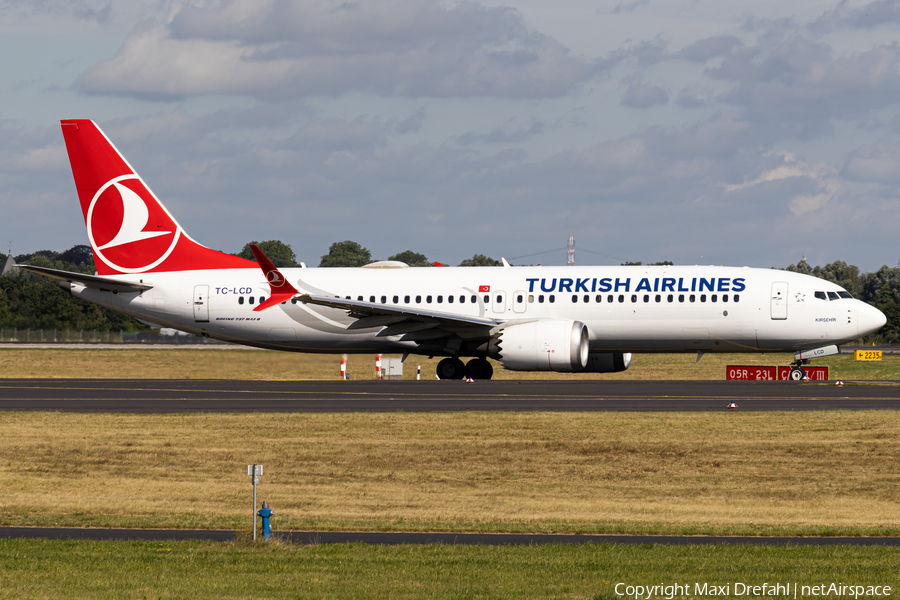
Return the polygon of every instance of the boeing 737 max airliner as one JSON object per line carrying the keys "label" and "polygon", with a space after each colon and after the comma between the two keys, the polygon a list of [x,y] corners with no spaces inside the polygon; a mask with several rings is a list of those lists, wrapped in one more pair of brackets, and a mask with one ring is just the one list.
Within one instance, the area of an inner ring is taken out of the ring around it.
{"label": "boeing 737 max airliner", "polygon": [[254,246],[258,263],[213,250],[193,241],[101,131],[91,120],[64,120],[61,125],[97,270],[94,276],[23,265],[23,269],[54,277],[75,296],[150,323],[234,343],[285,351],[340,353],[395,353],[445,356],[436,369],[441,379],[491,379],[490,357],[501,361],[506,369],[526,371],[615,372],[629,368],[632,353],[709,352],[747,353],[795,352],[791,378],[803,378],[802,367],[809,359],[838,353],[838,346],[880,329],[886,316],[833,283],[796,273],[766,269],[701,266],[408,268],[404,263],[380,262],[358,268],[277,268]]}

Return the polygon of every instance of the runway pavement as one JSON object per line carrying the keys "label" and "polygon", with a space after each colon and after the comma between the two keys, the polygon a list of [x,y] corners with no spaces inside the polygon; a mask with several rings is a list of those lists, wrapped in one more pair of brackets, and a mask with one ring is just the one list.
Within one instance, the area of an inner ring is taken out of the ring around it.
{"label": "runway pavement", "polygon": [[[683,545],[745,544],[763,545],[770,544],[812,545],[900,546],[900,537],[760,537],[738,536],[658,536],[531,534],[401,532],[351,532],[307,531],[277,532],[273,534],[296,544],[314,545],[323,544],[357,543],[385,545],[414,545],[435,544],[458,545],[524,545],[567,544],[578,545],[592,543]],[[202,540],[229,542],[234,540],[234,531],[220,530],[103,529],[0,527],[0,538],[111,540],[173,541]]]}
{"label": "runway pavement", "polygon": [[368,412],[529,411],[720,411],[734,400],[740,410],[760,411],[785,410],[894,410],[900,407],[900,382],[846,382],[842,388],[830,383],[710,381],[611,381],[511,380],[468,383],[460,381],[261,381],[232,380],[109,380],[87,379],[0,379],[0,411],[118,412],[123,413],[254,412]]}

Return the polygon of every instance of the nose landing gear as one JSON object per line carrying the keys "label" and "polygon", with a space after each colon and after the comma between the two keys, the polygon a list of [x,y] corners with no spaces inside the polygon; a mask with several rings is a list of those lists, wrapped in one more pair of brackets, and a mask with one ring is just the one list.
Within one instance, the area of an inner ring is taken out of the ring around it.
{"label": "nose landing gear", "polygon": [[806,371],[802,367],[802,365],[810,364],[808,359],[803,359],[791,363],[791,369],[789,372],[789,378],[793,381],[803,381],[806,377]]}

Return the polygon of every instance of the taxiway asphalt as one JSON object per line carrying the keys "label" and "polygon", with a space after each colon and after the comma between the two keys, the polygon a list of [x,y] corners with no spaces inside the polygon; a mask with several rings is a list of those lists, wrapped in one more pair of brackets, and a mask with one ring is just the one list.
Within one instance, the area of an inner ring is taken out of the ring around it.
{"label": "taxiway asphalt", "polygon": [[[293,543],[307,545],[355,543],[386,545],[421,545],[434,544],[457,545],[482,545],[607,544],[713,545],[718,544],[748,544],[759,545],[776,544],[809,545],[900,546],[900,537],[762,537],[740,536],[686,536],[531,534],[414,532],[370,532],[304,531],[276,532],[275,536]],[[222,530],[109,529],[72,528],[0,527],[0,538],[109,540],[175,541],[198,540],[229,542],[234,540],[234,531]]]}
{"label": "taxiway asphalt", "polygon": [[738,410],[763,411],[854,410],[895,410],[900,408],[900,382],[846,382],[842,388],[831,382],[814,383],[782,382],[701,381],[508,380],[467,383],[460,381],[316,381],[182,380],[40,379],[0,379],[0,411],[46,411],[131,413],[250,412],[374,412],[549,411],[724,411],[729,403],[736,402]]}

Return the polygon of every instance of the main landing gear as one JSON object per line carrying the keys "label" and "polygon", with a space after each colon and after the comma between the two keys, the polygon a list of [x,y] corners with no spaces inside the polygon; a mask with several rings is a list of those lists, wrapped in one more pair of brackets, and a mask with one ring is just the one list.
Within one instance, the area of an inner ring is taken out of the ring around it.
{"label": "main landing gear", "polygon": [[486,359],[480,358],[471,359],[465,366],[459,358],[445,358],[438,364],[436,372],[439,379],[456,380],[467,378],[471,378],[475,380],[491,380],[493,373],[493,367]]}

